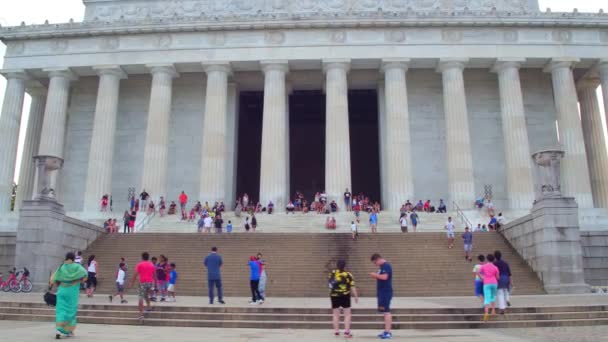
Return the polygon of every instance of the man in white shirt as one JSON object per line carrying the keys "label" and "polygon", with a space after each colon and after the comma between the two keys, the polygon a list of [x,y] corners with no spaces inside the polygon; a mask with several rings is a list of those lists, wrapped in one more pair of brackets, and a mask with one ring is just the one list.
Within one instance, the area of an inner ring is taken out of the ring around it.
{"label": "man in white shirt", "polygon": [[454,235],[455,227],[451,217],[448,217],[448,221],[445,226],[446,231],[447,229],[448,248],[450,248],[450,249],[454,247]]}
{"label": "man in white shirt", "polygon": [[401,216],[400,221],[401,229],[402,233],[407,233],[408,231],[408,225],[407,218],[409,214],[409,213],[406,212],[405,215]]}
{"label": "man in white shirt", "polygon": [[210,233],[212,227],[213,221],[213,219],[209,216],[208,216],[204,218],[204,230],[206,233]]}
{"label": "man in white shirt", "polygon": [[356,223],[353,220],[351,223],[351,229],[352,237],[353,241],[356,240],[356,239],[358,235],[358,231]]}

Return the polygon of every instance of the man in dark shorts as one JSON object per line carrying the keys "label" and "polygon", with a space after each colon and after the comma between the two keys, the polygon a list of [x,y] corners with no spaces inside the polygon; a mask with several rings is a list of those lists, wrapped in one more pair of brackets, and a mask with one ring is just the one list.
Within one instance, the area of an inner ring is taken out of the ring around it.
{"label": "man in dark shorts", "polygon": [[346,262],[343,260],[338,260],[337,265],[337,269],[332,271],[329,276],[330,297],[333,311],[333,325],[335,333],[335,336],[340,336],[339,324],[340,320],[340,309],[342,309],[344,314],[344,338],[351,338],[352,336],[350,329],[352,313],[351,312],[351,291],[354,297],[355,303],[358,303],[358,295],[355,286],[354,278],[350,272],[345,271]]}
{"label": "man in dark shorts", "polygon": [[378,271],[370,273],[371,277],[377,280],[377,289],[378,311],[384,315],[385,330],[377,336],[381,339],[392,339],[392,316],[390,312],[390,304],[393,296],[392,279],[392,268],[390,264],[377,253],[372,255],[371,260],[377,267],[379,267]]}

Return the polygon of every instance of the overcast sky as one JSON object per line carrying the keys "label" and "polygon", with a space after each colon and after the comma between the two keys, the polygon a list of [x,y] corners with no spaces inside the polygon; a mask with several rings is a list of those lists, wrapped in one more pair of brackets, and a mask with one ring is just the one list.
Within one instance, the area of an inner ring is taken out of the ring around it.
{"label": "overcast sky", "polygon": [[[40,24],[47,20],[51,23],[57,23],[68,22],[71,17],[76,21],[81,21],[84,14],[84,7],[81,0],[0,0],[0,24],[3,26],[14,26],[19,25],[23,20],[27,24]],[[599,11],[601,4],[605,4],[606,10],[608,10],[608,2],[600,0],[579,0],[575,1],[567,0],[539,0],[540,8],[544,11],[548,6],[554,11],[564,11],[569,12],[576,6],[580,12],[595,12]],[[19,174],[20,159],[27,120],[30,101],[28,95],[26,98],[20,135],[17,168],[15,175],[16,182]],[[5,79],[0,76],[0,107],[3,101],[5,84]],[[4,45],[0,42],[0,56],[4,56],[5,49]],[[600,92],[600,101],[602,100]]]}

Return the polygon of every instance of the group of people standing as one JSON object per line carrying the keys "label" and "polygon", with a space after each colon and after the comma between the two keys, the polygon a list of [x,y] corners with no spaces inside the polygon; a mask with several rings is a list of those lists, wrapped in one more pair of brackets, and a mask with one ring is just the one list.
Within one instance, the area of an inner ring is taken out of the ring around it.
{"label": "group of people standing", "polygon": [[[247,265],[250,271],[250,287],[252,298],[249,305],[258,305],[263,304],[266,297],[267,272],[266,271],[267,265],[263,258],[262,252],[249,258]],[[217,295],[218,303],[225,304],[223,297],[223,290],[221,272],[223,264],[223,258],[218,252],[218,247],[212,247],[210,252],[205,258],[203,263],[207,270],[208,290],[209,304],[214,304],[215,298],[215,292],[217,289]]]}
{"label": "group of people standing", "polygon": [[484,315],[483,320],[487,321],[491,315],[496,315],[496,305],[498,307],[500,314],[504,314],[507,307],[511,306],[510,301],[510,293],[513,286],[511,270],[507,262],[502,259],[502,254],[499,250],[485,256],[481,253],[478,257],[479,263],[474,266],[473,270],[475,282],[475,293],[477,297],[481,299],[484,309]]}

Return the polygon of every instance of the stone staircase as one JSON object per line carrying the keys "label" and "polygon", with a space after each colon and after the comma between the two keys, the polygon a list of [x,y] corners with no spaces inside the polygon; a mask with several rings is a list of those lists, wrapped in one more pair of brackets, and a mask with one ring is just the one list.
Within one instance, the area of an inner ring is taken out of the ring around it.
{"label": "stone staircase", "polygon": [[[436,232],[418,233],[361,234],[359,241],[352,241],[349,234],[291,233],[175,234],[171,233],[121,234],[106,235],[97,240],[84,254],[96,254],[100,267],[98,292],[108,293],[114,290],[114,277],[120,256],[125,256],[130,272],[139,260],[141,252],[147,251],[153,255],[165,254],[171,261],[176,263],[179,274],[178,288],[181,295],[207,295],[206,272],[202,263],[212,246],[217,246],[224,259],[223,278],[225,296],[248,296],[249,290],[247,259],[251,255],[262,252],[268,264],[269,281],[267,287],[267,294],[272,297],[327,297],[327,275],[339,258],[345,259],[356,280],[361,296],[375,297],[375,283],[367,274],[376,270],[369,260],[371,254],[378,252],[393,264],[395,296],[404,297],[473,295],[472,264],[464,260],[461,240],[458,236],[455,249],[447,249],[445,234]],[[545,293],[538,278],[501,236],[493,232],[474,234],[474,253],[486,253],[500,250],[513,269],[516,295]]]}
{"label": "stone staircase", "polygon": [[[262,213],[256,215],[258,225],[257,232],[285,233],[332,233],[339,232],[346,233],[350,232],[350,226],[355,217],[352,212],[339,212],[328,215],[313,213],[303,213],[299,212],[294,214],[278,213],[270,215]],[[192,233],[197,231],[197,223],[182,221],[180,215],[169,215],[161,218],[157,215],[142,231],[152,233],[170,232],[177,233]],[[453,214],[419,213],[418,231],[424,232],[437,231],[443,231],[448,217],[451,215],[462,231],[464,226]],[[378,232],[382,233],[391,232],[400,232],[399,214],[394,212],[381,212],[379,215]],[[236,217],[233,212],[227,212],[223,214],[224,226],[228,221],[232,221],[234,232],[244,232],[244,225],[246,214],[242,212],[241,217]],[[362,212],[360,215],[359,232],[369,232],[369,214]],[[325,229],[325,222],[328,217],[334,217],[337,222],[337,229],[333,230]]]}
{"label": "stone staircase", "polygon": [[[81,304],[78,313],[78,323],[101,324],[157,326],[280,329],[331,329],[331,313],[329,309],[301,308],[240,307],[204,307],[163,305],[154,307],[144,320],[135,319],[138,314],[136,305],[117,305]],[[481,322],[482,315],[479,308],[447,308],[393,309],[393,329],[449,329],[551,327],[603,325],[608,324],[608,305],[592,305],[586,306],[533,307],[510,308],[508,315],[495,316],[488,322]],[[18,302],[0,302],[0,320],[41,321],[51,322],[55,320],[55,309],[40,303]],[[354,308],[352,328],[355,332],[362,329],[383,329],[382,316],[377,314],[374,309],[362,309]]]}

